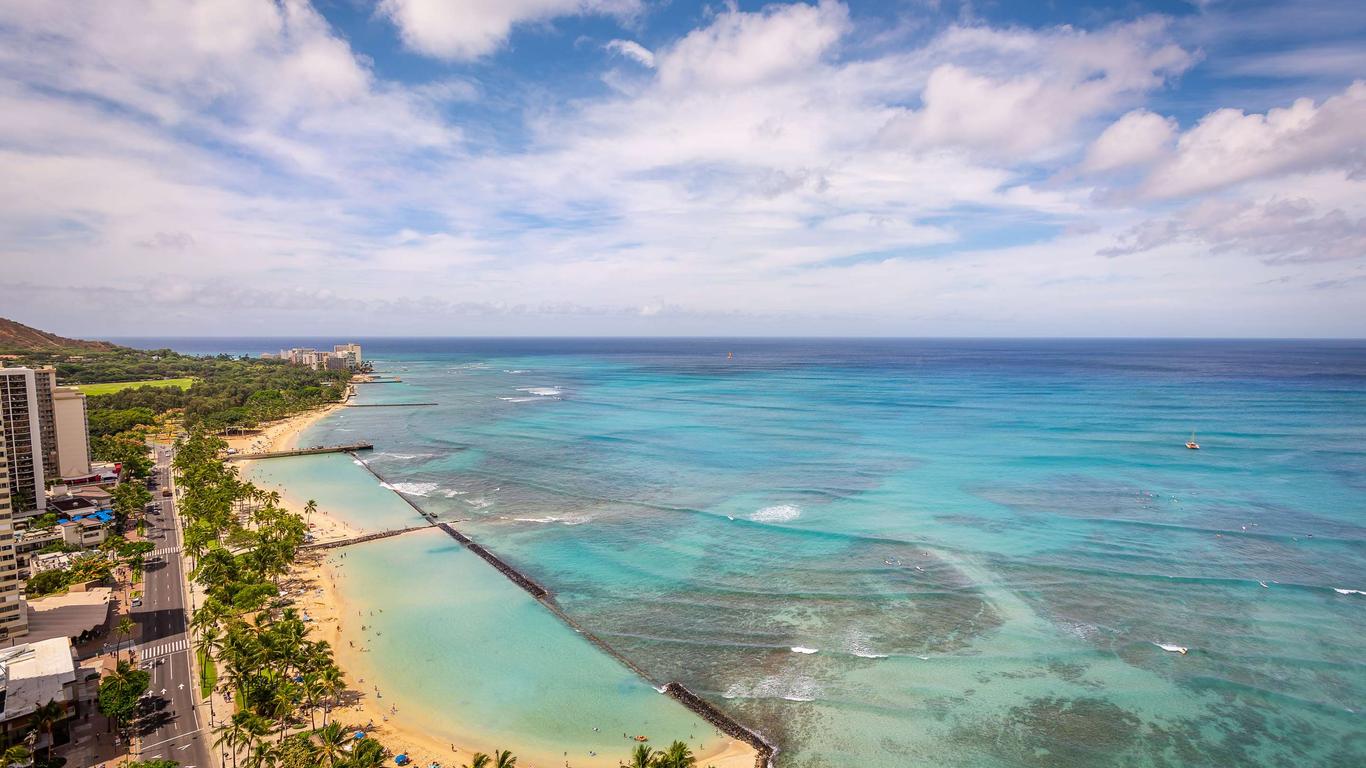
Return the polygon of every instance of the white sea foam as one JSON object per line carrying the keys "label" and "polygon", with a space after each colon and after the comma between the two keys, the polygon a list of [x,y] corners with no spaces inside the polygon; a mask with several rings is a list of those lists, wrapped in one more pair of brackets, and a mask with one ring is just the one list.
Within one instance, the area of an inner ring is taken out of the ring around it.
{"label": "white sea foam", "polygon": [[468,492],[455,489],[445,489],[442,491],[442,495],[447,498],[454,498],[457,496],[465,495]]}
{"label": "white sea foam", "polygon": [[869,639],[864,633],[857,631],[851,631],[846,639],[845,648],[850,654],[858,657],[872,659],[887,658],[887,654],[881,654],[874,652],[869,643]]}
{"label": "white sea foam", "polygon": [[801,676],[784,676],[780,675],[765,678],[753,684],[737,683],[732,685],[723,693],[723,697],[728,699],[741,698],[777,698],[799,702],[815,700],[820,693],[820,688],[812,678]]}
{"label": "white sea foam", "polygon": [[756,522],[775,523],[787,522],[798,518],[801,513],[801,509],[795,505],[784,504],[765,507],[751,514],[749,519]]}
{"label": "white sea foam", "polygon": [[401,460],[408,460],[430,458],[434,458],[436,454],[427,453],[409,454],[390,452],[382,452],[375,454],[375,456]]}
{"label": "white sea foam", "polygon": [[502,396],[497,399],[503,401],[515,403],[532,402],[539,400],[541,398],[533,397],[510,397]]}
{"label": "white sea foam", "polygon": [[439,485],[433,482],[402,482],[390,484],[382,482],[382,486],[394,491],[407,495],[424,497],[428,496],[434,491],[438,489]]}
{"label": "white sea foam", "polygon": [[522,369],[511,369],[513,370],[504,369],[504,372],[510,374],[523,374],[529,371]]}
{"label": "white sea foam", "polygon": [[544,524],[555,523],[559,523],[571,526],[584,524],[592,520],[591,516],[580,515],[562,517],[550,516],[535,518],[515,518],[517,522],[538,523]]}
{"label": "white sea foam", "polygon": [[555,387],[527,387],[518,389],[517,391],[524,392],[543,397],[550,397],[562,395],[562,390]]}
{"label": "white sea foam", "polygon": [[465,499],[466,503],[477,509],[484,509],[490,506],[493,502],[482,496],[471,499]]}
{"label": "white sea foam", "polygon": [[1366,595],[1366,591],[1353,589],[1334,588],[1335,592],[1342,595]]}
{"label": "white sea foam", "polygon": [[795,646],[790,648],[791,652],[801,654],[813,654],[817,653],[819,649],[800,646]]}

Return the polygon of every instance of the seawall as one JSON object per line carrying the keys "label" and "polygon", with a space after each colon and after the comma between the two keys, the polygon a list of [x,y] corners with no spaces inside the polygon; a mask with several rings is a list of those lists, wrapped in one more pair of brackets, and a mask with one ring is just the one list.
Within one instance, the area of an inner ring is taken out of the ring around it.
{"label": "seawall", "polygon": [[[653,687],[671,696],[707,722],[733,738],[746,742],[756,750],[755,768],[771,768],[773,758],[779,749],[757,732],[741,724],[678,682],[672,681],[662,686],[643,669],[563,611],[555,601],[550,591],[448,523],[438,521],[437,516],[425,510],[405,494],[393,491],[432,525],[418,528],[436,527],[483,559],[514,583],[526,591],[573,630],[620,663]],[[365,462],[358,462],[387,487],[393,488],[388,482]],[[413,529],[402,529],[384,535],[396,535]],[[350,542],[359,543],[359,539]]]}

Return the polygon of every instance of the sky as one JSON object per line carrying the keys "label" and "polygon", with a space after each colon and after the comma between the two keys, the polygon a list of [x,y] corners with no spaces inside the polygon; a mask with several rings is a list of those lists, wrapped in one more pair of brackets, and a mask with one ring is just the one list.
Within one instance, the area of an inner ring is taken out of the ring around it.
{"label": "sky", "polygon": [[1366,337],[1366,16],[1357,0],[1289,2],[964,2],[921,0],[696,3],[685,0],[0,0],[0,315],[55,332],[91,337],[222,335],[671,335]]}

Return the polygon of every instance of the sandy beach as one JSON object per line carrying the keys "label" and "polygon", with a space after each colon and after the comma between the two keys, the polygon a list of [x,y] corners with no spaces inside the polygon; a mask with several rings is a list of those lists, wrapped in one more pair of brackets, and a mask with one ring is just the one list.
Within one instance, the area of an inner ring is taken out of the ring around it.
{"label": "sandy beach", "polygon": [[[402,718],[402,697],[386,693],[363,679],[363,671],[373,665],[362,657],[367,640],[362,629],[363,617],[358,618],[344,591],[345,548],[302,552],[289,579],[281,586],[309,619],[313,637],[330,642],[339,665],[346,674],[349,688],[344,697],[347,705],[333,712],[333,719],[370,731],[395,753],[407,753],[419,767],[435,762],[449,767],[466,763],[474,751],[492,752],[496,747],[517,751],[517,744],[485,744],[453,724],[449,733],[433,733],[405,725]],[[303,431],[342,406],[337,404],[272,424],[256,434],[231,438],[228,444],[242,453],[287,450],[296,446]],[[698,755],[698,765],[719,768],[753,768],[756,751],[743,741],[728,739],[721,750]],[[363,534],[322,508],[308,519],[315,541],[325,542]],[[539,762],[540,768],[556,765],[581,766],[615,766],[623,762],[634,744],[626,742],[618,754]],[[279,488],[283,505],[301,515],[305,500],[286,488]],[[537,768],[538,764],[525,755],[518,762],[524,768]]]}

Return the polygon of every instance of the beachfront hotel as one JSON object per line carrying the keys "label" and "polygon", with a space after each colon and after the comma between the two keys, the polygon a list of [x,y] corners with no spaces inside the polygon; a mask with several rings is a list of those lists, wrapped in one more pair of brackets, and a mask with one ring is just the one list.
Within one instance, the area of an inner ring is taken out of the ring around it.
{"label": "beachfront hotel", "polygon": [[335,344],[332,351],[303,348],[282,349],[279,353],[262,353],[262,359],[279,359],[295,365],[307,366],[316,370],[357,370],[361,368],[363,361],[361,346],[355,343]]}

